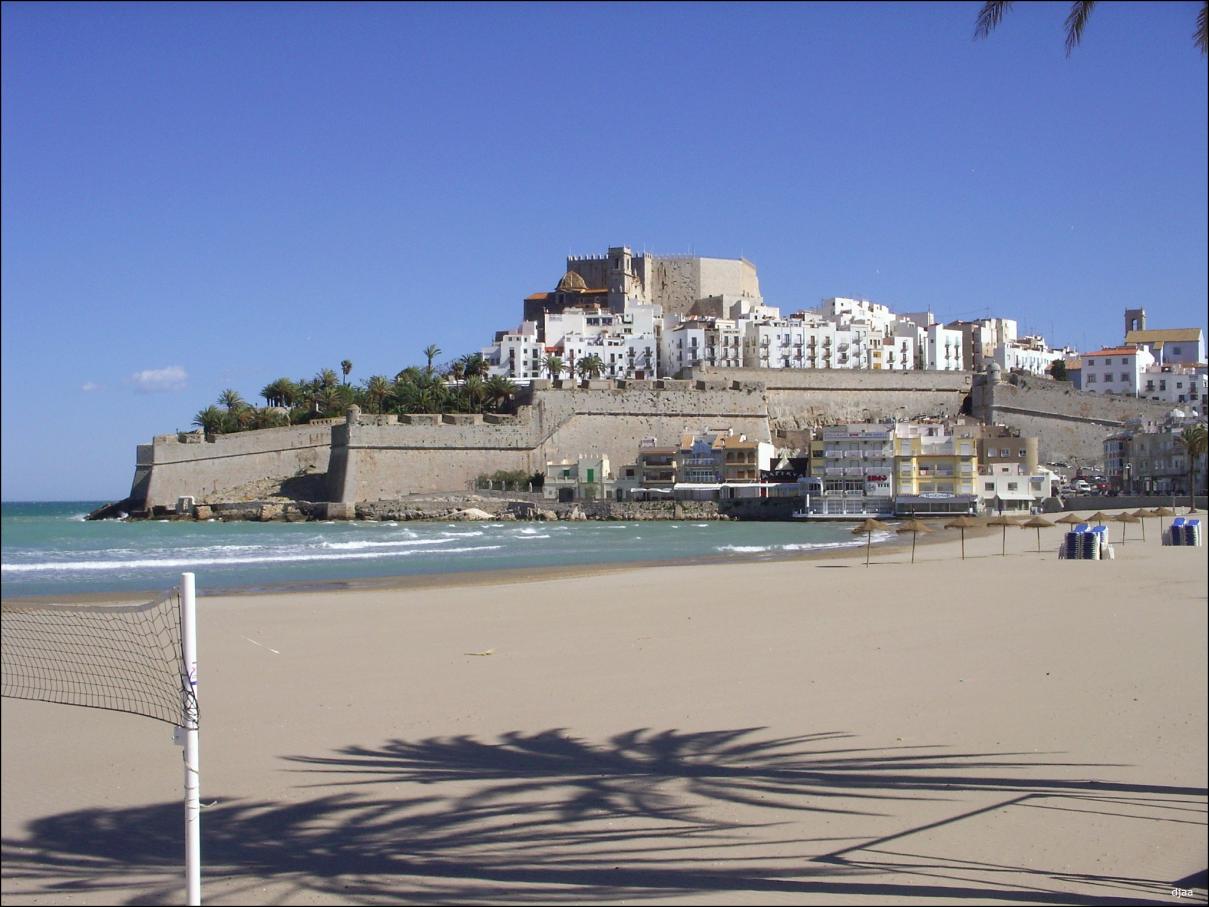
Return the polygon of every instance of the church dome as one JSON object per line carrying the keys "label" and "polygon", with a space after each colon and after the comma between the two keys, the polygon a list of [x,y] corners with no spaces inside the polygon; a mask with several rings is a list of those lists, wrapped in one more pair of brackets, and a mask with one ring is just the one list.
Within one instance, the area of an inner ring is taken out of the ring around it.
{"label": "church dome", "polygon": [[556,288],[557,292],[578,291],[584,291],[588,289],[587,285],[583,278],[577,273],[573,271],[568,271],[559,282]]}

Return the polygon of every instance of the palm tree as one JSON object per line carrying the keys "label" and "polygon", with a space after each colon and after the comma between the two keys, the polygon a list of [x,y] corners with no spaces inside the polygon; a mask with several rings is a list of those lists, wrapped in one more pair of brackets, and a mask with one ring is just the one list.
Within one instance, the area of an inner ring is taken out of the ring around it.
{"label": "palm tree", "polygon": [[598,354],[593,353],[582,358],[577,366],[577,370],[582,378],[599,378],[603,372],[605,367],[604,362]]}
{"label": "palm tree", "polygon": [[216,406],[212,405],[198,412],[194,417],[193,424],[201,427],[206,434],[214,434],[222,432],[224,420],[226,414]]}
{"label": "palm tree", "polygon": [[1177,438],[1177,442],[1183,447],[1188,460],[1189,490],[1191,505],[1195,509],[1196,475],[1199,458],[1206,453],[1207,445],[1209,441],[1209,431],[1204,423],[1186,427]]}
{"label": "palm tree", "polygon": [[496,411],[500,411],[515,396],[516,386],[507,377],[500,375],[491,375],[485,382],[487,397]]}
{"label": "palm tree", "polygon": [[479,353],[472,353],[464,356],[459,360],[464,376],[468,377],[475,376],[484,376],[488,370],[488,365],[484,357]]}
{"label": "palm tree", "polygon": [[467,410],[471,412],[482,412],[482,402],[487,398],[487,393],[484,380],[477,374],[471,374],[466,378],[463,390]]}
{"label": "palm tree", "polygon": [[390,384],[385,376],[376,375],[369,377],[365,387],[365,394],[369,411],[375,413],[381,413],[383,402],[391,391]]}
{"label": "palm tree", "polygon": [[226,407],[228,413],[233,413],[238,409],[247,405],[238,392],[232,389],[226,389],[219,395],[218,402],[222,405]]}
{"label": "palm tree", "polygon": [[550,378],[553,379],[560,377],[563,369],[563,361],[558,355],[550,354],[545,357],[542,362],[542,367],[548,373]]}
{"label": "palm tree", "polygon": [[338,382],[336,374],[334,370],[328,368],[320,371],[317,375],[315,380],[319,386],[326,388],[334,387]]}
{"label": "palm tree", "polygon": [[[1076,0],[1072,4],[1065,23],[1066,29],[1066,51],[1067,57],[1080,42],[1083,30],[1092,11],[1096,4],[1096,0]],[[1004,14],[1012,4],[1011,0],[986,0],[978,15],[975,35],[976,39],[985,38],[998,25]],[[1194,43],[1205,55],[1209,50],[1209,0],[1203,0],[1202,5],[1197,17],[1195,30],[1193,34]]]}
{"label": "palm tree", "polygon": [[426,370],[430,375],[433,370],[433,360],[443,351],[435,344],[430,344],[424,348],[423,353],[427,360]]}
{"label": "palm tree", "polygon": [[353,365],[352,361],[348,359],[344,359],[341,363],[341,369],[343,376],[343,383],[347,385],[347,379],[352,369]]}

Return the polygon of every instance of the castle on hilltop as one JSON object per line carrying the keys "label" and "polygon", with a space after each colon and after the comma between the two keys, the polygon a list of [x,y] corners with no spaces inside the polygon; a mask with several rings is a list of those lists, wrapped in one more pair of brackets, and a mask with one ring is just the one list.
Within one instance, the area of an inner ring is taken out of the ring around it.
{"label": "castle on hilltop", "polygon": [[660,307],[664,317],[688,315],[698,300],[709,297],[727,297],[762,302],[756,266],[744,258],[730,259],[689,256],[656,256],[645,252],[636,256],[628,246],[610,247],[606,255],[570,256],[566,259],[566,275],[563,280],[578,276],[588,288],[602,288],[606,294],[606,305],[610,312],[619,313],[634,305],[652,305]]}

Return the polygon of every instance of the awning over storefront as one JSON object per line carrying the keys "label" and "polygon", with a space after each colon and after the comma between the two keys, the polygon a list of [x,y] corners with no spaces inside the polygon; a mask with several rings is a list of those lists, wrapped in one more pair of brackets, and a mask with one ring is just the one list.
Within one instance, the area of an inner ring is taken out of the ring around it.
{"label": "awning over storefront", "polygon": [[900,495],[895,500],[895,513],[899,515],[920,514],[937,514],[966,513],[973,514],[978,512],[978,498],[974,495],[965,494],[961,495],[941,493],[926,493],[919,495]]}

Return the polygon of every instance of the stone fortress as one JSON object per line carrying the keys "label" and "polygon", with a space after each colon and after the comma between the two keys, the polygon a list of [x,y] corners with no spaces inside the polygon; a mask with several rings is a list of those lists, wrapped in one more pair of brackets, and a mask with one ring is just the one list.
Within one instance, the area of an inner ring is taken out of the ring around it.
{"label": "stone fortress", "polygon": [[[891,421],[923,417],[953,418],[962,413],[1039,436],[1042,461],[1100,460],[1104,436],[1134,418],[1161,419],[1171,406],[1132,398],[1082,393],[1065,382],[1004,372],[992,362],[981,371],[887,371],[793,368],[694,368],[681,379],[602,379],[579,382],[535,380],[521,390],[515,415],[367,415],[352,407],[346,418],[203,438],[198,432],[164,435],[137,449],[134,483],[123,508],[131,512],[173,507],[180,497],[235,500],[249,483],[275,483],[289,497],[289,484],[305,481],[306,500],[352,503],[396,499],[412,494],[466,491],[478,476],[500,470],[542,472],[547,462],[587,454],[606,454],[614,464],[630,463],[644,438],[677,439],[686,430],[726,428],[775,445],[781,433],[830,423]],[[745,259],[633,256],[622,246],[605,256],[568,258],[567,268],[589,290],[602,290],[610,309],[649,304],[682,314],[712,297],[760,299],[756,267]]]}
{"label": "stone fortress", "polygon": [[567,257],[566,272],[579,276],[589,288],[607,289],[607,308],[615,314],[634,304],[660,306],[665,316],[688,314],[701,299],[723,296],[761,298],[756,266],[745,259],[725,259],[687,256],[657,256],[647,253],[634,255],[629,247],[612,247],[604,256]]}

